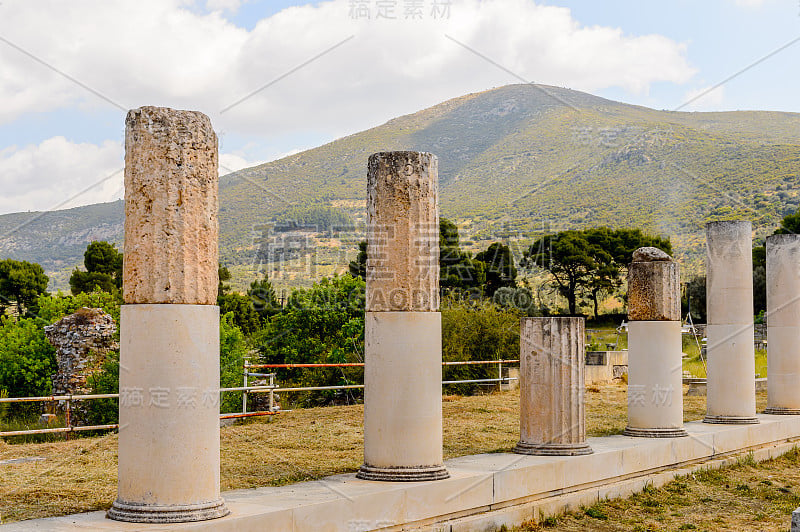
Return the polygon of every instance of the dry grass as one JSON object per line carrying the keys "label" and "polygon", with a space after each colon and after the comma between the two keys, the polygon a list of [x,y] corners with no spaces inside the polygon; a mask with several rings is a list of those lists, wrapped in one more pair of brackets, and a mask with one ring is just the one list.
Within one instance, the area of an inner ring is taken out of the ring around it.
{"label": "dry grass", "polygon": [[[291,483],[356,470],[362,463],[362,433],[363,406],[348,406],[300,410],[221,429],[222,490]],[[108,508],[115,497],[117,439],[116,434],[63,442],[11,445],[0,442],[0,460],[37,457],[44,459],[24,463],[0,465],[0,515],[5,522]],[[444,453],[446,458],[478,453],[510,451],[519,438],[519,396],[518,391],[471,397],[447,396],[443,398],[444,424]],[[590,388],[586,395],[587,429],[590,436],[619,434],[626,424],[626,395],[624,386],[610,385]],[[705,397],[684,397],[685,420],[701,419],[705,412]],[[764,408],[765,396],[759,395],[759,408]]]}
{"label": "dry grass", "polygon": [[800,452],[795,450],[775,460],[756,464],[750,459],[741,459],[737,465],[720,470],[703,470],[676,480],[658,489],[648,489],[627,499],[616,499],[558,517],[549,518],[539,525],[529,525],[514,529],[519,532],[545,531],[562,532],[591,530],[596,532],[683,530],[712,531],[724,530],[741,531],[783,531],[788,530],[792,511],[800,505],[800,484],[797,477],[797,471],[800,464]]}

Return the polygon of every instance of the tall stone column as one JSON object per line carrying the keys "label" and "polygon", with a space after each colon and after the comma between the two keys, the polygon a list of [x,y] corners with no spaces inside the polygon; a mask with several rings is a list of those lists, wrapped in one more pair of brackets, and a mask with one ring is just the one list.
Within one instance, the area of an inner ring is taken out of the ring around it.
{"label": "tall stone column", "polygon": [[586,440],[585,417],[585,325],[583,317],[549,317],[545,318],[521,318],[520,353],[521,437],[513,452],[521,454],[546,455],[585,455],[593,452]]}
{"label": "tall stone column", "polygon": [[756,415],[752,271],[752,230],[750,221],[721,221],[708,223],[706,229],[707,315],[707,414],[703,422],[735,424],[758,423]]}
{"label": "tall stone column", "polygon": [[131,110],[126,118],[125,197],[125,232],[120,354],[120,415],[118,497],[107,514],[112,519],[135,522],[164,523],[208,520],[226,515],[228,511],[220,495],[219,390],[219,310],[216,304],[218,281],[218,169],[217,138],[207,117],[201,113],[152,107]]}
{"label": "tall stone column", "polygon": [[766,253],[767,293],[768,405],[764,413],[773,414],[795,415],[800,414],[800,235],[792,234],[783,234],[766,237]]}
{"label": "tall stone column", "polygon": [[680,301],[680,280],[679,265],[664,251],[652,247],[646,247],[635,250],[628,274],[628,424],[624,432],[627,436],[648,437],[679,437],[688,435],[683,427],[682,378],[682,347]]}
{"label": "tall stone column", "polygon": [[418,152],[384,152],[371,155],[368,164],[368,229],[366,291],[365,354],[364,463],[356,477],[367,480],[396,481],[438,480],[449,476],[443,464],[441,388],[441,322],[438,287],[439,275],[438,162],[434,154]]}

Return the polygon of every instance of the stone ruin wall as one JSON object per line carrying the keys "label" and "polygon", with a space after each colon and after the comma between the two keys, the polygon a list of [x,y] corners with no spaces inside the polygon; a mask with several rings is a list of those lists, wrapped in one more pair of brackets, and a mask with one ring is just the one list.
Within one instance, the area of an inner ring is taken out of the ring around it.
{"label": "stone ruin wall", "polygon": [[113,318],[101,309],[93,308],[81,308],[73,314],[67,316],[55,323],[44,328],[46,338],[55,347],[58,370],[52,377],[53,395],[84,394],[88,393],[87,380],[94,373],[101,370],[109,352],[119,349],[119,344],[114,338],[117,328]]}

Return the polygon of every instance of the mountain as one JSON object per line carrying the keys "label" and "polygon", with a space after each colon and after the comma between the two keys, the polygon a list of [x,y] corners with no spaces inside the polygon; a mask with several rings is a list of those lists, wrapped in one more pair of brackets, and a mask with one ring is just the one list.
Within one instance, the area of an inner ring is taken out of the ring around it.
{"label": "mountain", "polygon": [[[769,234],[785,214],[797,211],[800,167],[800,114],[753,111],[702,113],[661,111],[620,103],[573,90],[541,85],[511,85],[454,99],[302,153],[223,176],[220,181],[221,256],[239,278],[239,285],[254,275],[253,262],[268,258],[285,272],[283,282],[297,284],[310,275],[326,274],[341,268],[354,253],[358,239],[363,237],[366,161],[372,152],[394,150],[431,151],[439,156],[441,214],[459,222],[464,240],[476,249],[502,237],[523,244],[544,231],[600,225],[636,227],[672,238],[676,253],[690,269],[698,267],[706,220],[745,218],[753,221],[756,238]],[[122,204],[118,202],[47,213],[22,213],[0,216],[0,256],[40,262],[48,272],[57,272],[56,285],[63,283],[65,272],[79,263],[87,242],[99,238],[121,242]],[[349,218],[355,226],[342,228],[340,222]],[[339,220],[332,230],[328,220]],[[323,226],[310,230],[309,223]]]}

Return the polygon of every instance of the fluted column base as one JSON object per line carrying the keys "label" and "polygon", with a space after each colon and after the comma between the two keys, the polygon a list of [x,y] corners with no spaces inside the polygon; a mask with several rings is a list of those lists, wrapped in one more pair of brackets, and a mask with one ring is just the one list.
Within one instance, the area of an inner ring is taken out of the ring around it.
{"label": "fluted column base", "polygon": [[716,415],[708,415],[703,420],[704,423],[715,424],[758,424],[759,422],[758,417],[731,416]]}
{"label": "fluted column base", "polygon": [[451,477],[443,465],[426,466],[418,467],[373,467],[365,464],[361,466],[360,471],[355,475],[358,479],[374,481],[409,482],[441,480]]}
{"label": "fluted column base", "polygon": [[519,441],[513,450],[514,453],[532,455],[555,456],[574,456],[591,454],[594,453],[588,443],[580,443],[570,444],[556,443],[548,444]]}
{"label": "fluted column base", "polygon": [[684,428],[644,428],[626,427],[622,434],[626,436],[648,438],[665,438],[686,437],[689,435]]}
{"label": "fluted column base", "polygon": [[224,517],[230,513],[223,499],[219,499],[208,503],[187,505],[154,505],[125,503],[117,499],[107,513],[107,518],[119,521],[142,523],[175,523],[205,521]]}

